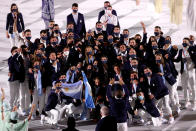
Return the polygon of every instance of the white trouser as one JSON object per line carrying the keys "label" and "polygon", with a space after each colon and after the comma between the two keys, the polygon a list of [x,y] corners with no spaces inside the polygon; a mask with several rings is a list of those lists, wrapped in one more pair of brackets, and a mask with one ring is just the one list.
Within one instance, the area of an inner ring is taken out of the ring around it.
{"label": "white trouser", "polygon": [[10,92],[10,105],[12,109],[14,106],[17,106],[18,108],[19,104],[19,92],[20,84],[19,80],[14,80],[16,81],[9,82]]}
{"label": "white trouser", "polygon": [[117,123],[117,130],[120,131],[128,131],[128,129],[127,122],[123,122],[125,123]]}
{"label": "white trouser", "polygon": [[172,111],[169,103],[169,95],[167,95],[157,101],[155,103],[156,107],[160,110],[158,111],[161,111],[160,114],[162,111],[162,109],[163,103],[166,109],[166,112],[170,115],[172,115]]}
{"label": "white trouser", "polygon": [[186,103],[187,102],[189,102],[190,98],[189,96],[192,92],[192,98],[193,104],[196,104],[196,98],[195,94],[196,96],[195,83],[195,69],[190,69],[192,70],[184,71],[181,75],[182,86],[184,90],[184,95]]}
{"label": "white trouser", "polygon": [[146,111],[142,109],[139,109],[137,112],[140,117],[146,122],[150,119],[152,118],[150,114]]}
{"label": "white trouser", "polygon": [[48,119],[48,123],[51,124],[57,124],[59,119],[59,116],[60,112],[56,109],[51,109],[49,112],[50,118]]}
{"label": "white trouser", "polygon": [[30,104],[30,95],[31,97],[28,84],[28,80],[29,79],[25,78],[25,81],[21,83],[20,84],[20,88],[21,98],[21,102],[20,100],[21,104],[21,107],[22,111],[28,111],[28,110],[30,107],[29,108]]}
{"label": "white trouser", "polygon": [[49,94],[50,94],[52,87],[48,86],[47,88],[46,86],[46,93],[44,94],[45,104],[47,104]]}
{"label": "white trouser", "polygon": [[12,33],[14,34],[9,34],[10,36],[11,49],[14,45],[15,46],[20,47],[21,43],[21,41],[19,37],[20,35],[21,37],[21,33],[15,32]]}
{"label": "white trouser", "polygon": [[[44,100],[44,95],[43,93],[40,97],[38,94],[38,91],[36,86],[33,93],[33,102],[31,103],[35,104],[36,108],[33,113],[35,115],[36,110],[38,107],[39,106],[39,114],[41,114],[43,109],[45,105]],[[39,101],[39,105],[38,104]]]}
{"label": "white trouser", "polygon": [[169,90],[169,95],[170,101],[173,106],[175,106],[175,108],[178,108],[180,106],[179,103],[179,99],[177,89],[177,81],[172,87],[167,81],[166,79],[165,84],[168,88]]}

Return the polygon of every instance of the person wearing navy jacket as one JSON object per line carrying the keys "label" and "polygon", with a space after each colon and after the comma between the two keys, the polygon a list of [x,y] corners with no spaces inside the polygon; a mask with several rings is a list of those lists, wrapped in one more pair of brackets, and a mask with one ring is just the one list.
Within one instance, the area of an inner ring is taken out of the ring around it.
{"label": "person wearing navy jacket", "polygon": [[45,93],[45,103],[48,101],[46,101],[47,99],[49,94],[52,87],[52,82],[57,80],[59,78],[61,71],[61,66],[57,59],[56,58],[56,54],[55,52],[51,52],[49,56],[49,60],[46,62],[45,62],[43,66],[44,70],[43,75],[43,90]]}
{"label": "person wearing navy jacket", "polygon": [[165,43],[165,39],[161,34],[161,27],[159,26],[155,26],[154,31],[154,32],[158,45],[159,48],[162,49]]}
{"label": "person wearing navy jacket", "polygon": [[9,38],[10,38],[11,42],[11,47],[14,46],[20,46],[18,45],[20,34],[21,33],[25,30],[25,29],[22,13],[19,12],[18,9],[17,5],[14,2],[11,6],[11,12],[7,14],[6,29],[6,37]]}
{"label": "person wearing navy jacket", "polygon": [[8,61],[9,71],[8,75],[9,77],[8,82],[9,80],[10,96],[10,105],[12,109],[14,106],[18,106],[19,93],[20,83],[25,81],[25,76],[24,61],[21,55],[19,55],[19,52],[17,47],[15,45],[13,48],[12,46],[11,52],[12,56],[9,57]]}
{"label": "person wearing navy jacket", "polygon": [[164,102],[166,109],[167,113],[170,115],[169,120],[169,124],[173,123],[174,122],[174,118],[173,117],[171,108],[169,104],[169,91],[167,87],[165,85],[163,81],[163,79],[161,75],[159,74],[152,73],[151,69],[148,67],[144,67],[144,73],[146,77],[146,86],[147,86],[149,90],[148,94],[150,99],[155,101],[155,105],[158,106],[158,104],[161,104],[164,100]]}
{"label": "person wearing navy jacket", "polygon": [[145,99],[144,92],[143,94],[142,90],[138,89],[140,90],[137,90],[137,94],[136,98],[135,105],[134,109],[136,110],[135,113],[141,117],[143,119],[144,123],[144,124],[148,122],[149,119],[151,119],[154,126],[159,126],[161,125],[161,121],[159,120],[160,114],[157,108],[152,101],[146,101]]}
{"label": "person wearing navy jacket", "polygon": [[[117,127],[119,131],[127,131],[127,113],[129,106],[128,108],[128,103],[129,95],[128,90],[121,77],[118,84],[114,84],[114,81],[116,81],[112,78],[109,83],[108,87],[107,88],[107,97],[109,101],[110,106],[111,116],[115,117],[117,122]],[[116,89],[114,92],[114,96],[112,96],[112,87]],[[124,91],[126,93],[123,93],[123,89]]]}
{"label": "person wearing navy jacket", "polygon": [[67,16],[67,24],[73,23],[74,25],[74,34],[76,34],[80,36],[80,39],[84,38],[86,33],[85,23],[83,14],[79,13],[78,10],[78,5],[77,3],[73,3],[72,6],[72,8],[73,12]]}
{"label": "person wearing navy jacket", "polygon": [[[193,100],[192,106],[192,110],[196,110],[196,97],[195,80],[195,70],[196,58],[196,54],[194,49],[193,46],[190,46],[189,39],[190,38],[184,38],[183,41],[183,48],[179,50],[179,51],[178,55],[176,59],[173,60],[176,62],[181,62],[181,67],[180,71],[181,75],[181,80],[182,86],[184,89],[185,104],[185,108],[187,108],[191,103],[189,101],[189,95],[192,91],[192,102]],[[190,89],[192,90],[189,90]]]}

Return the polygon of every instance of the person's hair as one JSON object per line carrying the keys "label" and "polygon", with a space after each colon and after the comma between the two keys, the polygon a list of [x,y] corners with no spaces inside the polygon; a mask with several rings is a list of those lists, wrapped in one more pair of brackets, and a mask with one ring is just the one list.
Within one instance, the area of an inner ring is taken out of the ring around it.
{"label": "person's hair", "polygon": [[109,108],[106,106],[102,106],[100,110],[101,114],[105,116],[109,115]]}
{"label": "person's hair", "polygon": [[124,29],[123,32],[126,31],[130,32],[129,31],[128,29]]}
{"label": "person's hair", "polygon": [[25,35],[27,32],[31,32],[31,30],[30,29],[26,29],[24,32]]}
{"label": "person's hair", "polygon": [[46,30],[42,30],[41,29],[40,34],[44,33],[44,34],[48,32]]}
{"label": "person's hair", "polygon": [[18,8],[18,6],[14,3],[12,3],[10,9],[11,13],[12,11],[12,7],[15,6],[17,7],[17,13],[19,13]]}
{"label": "person's hair", "polygon": [[111,3],[109,1],[105,1],[104,3]]}
{"label": "person's hair", "polygon": [[75,118],[73,117],[68,117],[68,119],[67,124],[68,128],[73,128],[71,129],[75,128]]}
{"label": "person's hair", "polygon": [[102,23],[99,21],[95,23],[97,24],[95,25],[100,24]]}
{"label": "person's hair", "polygon": [[185,40],[191,41],[190,40],[188,37],[186,37],[182,39]]}
{"label": "person's hair", "polygon": [[161,29],[161,27],[159,26],[155,26],[155,28],[157,28]]}
{"label": "person's hair", "polygon": [[54,20],[50,20],[49,22],[56,22]]}
{"label": "person's hair", "polygon": [[72,6],[73,7],[78,7],[78,4],[77,3],[73,3]]}
{"label": "person's hair", "polygon": [[115,28],[113,29],[118,28],[120,29],[120,26],[117,25],[113,27]]}
{"label": "person's hair", "polygon": [[107,8],[109,7],[113,7],[110,5],[109,4]]}
{"label": "person's hair", "polygon": [[18,47],[14,46],[11,48],[11,53],[16,49],[18,49]]}

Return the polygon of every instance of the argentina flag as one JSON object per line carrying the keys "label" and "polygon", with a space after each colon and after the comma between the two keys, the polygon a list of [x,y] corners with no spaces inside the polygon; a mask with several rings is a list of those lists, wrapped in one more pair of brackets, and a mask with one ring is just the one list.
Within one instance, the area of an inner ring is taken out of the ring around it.
{"label": "argentina flag", "polygon": [[62,83],[62,86],[61,91],[67,96],[69,96],[75,99],[81,99],[82,90],[83,84],[83,82],[82,81],[78,81],[78,82],[72,84]]}
{"label": "argentina flag", "polygon": [[84,72],[82,71],[83,80],[85,87],[85,103],[87,108],[95,108],[94,102],[93,101],[91,87],[88,81]]}

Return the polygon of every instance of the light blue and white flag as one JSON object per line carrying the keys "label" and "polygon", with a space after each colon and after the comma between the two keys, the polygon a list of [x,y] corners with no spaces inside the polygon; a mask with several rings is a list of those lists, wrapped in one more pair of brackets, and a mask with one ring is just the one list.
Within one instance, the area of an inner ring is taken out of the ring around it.
{"label": "light blue and white flag", "polygon": [[91,87],[84,72],[82,71],[83,80],[85,87],[85,103],[87,108],[95,108],[94,102],[93,101]]}
{"label": "light blue and white flag", "polygon": [[62,83],[62,86],[61,91],[67,96],[69,96],[75,99],[81,99],[82,92],[83,82],[82,81],[78,81],[78,82],[72,84]]}

